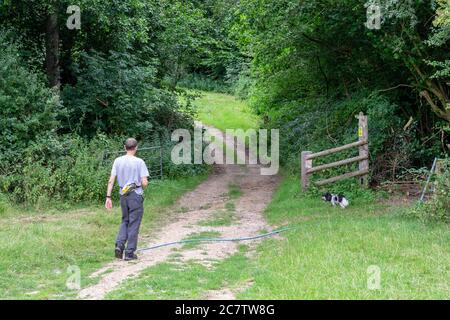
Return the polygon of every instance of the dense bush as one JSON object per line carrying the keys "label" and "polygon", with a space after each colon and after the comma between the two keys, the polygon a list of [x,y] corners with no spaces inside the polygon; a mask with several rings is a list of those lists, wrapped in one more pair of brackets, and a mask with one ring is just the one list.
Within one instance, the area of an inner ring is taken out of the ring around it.
{"label": "dense bush", "polygon": [[[86,202],[92,202],[97,203],[104,199],[107,181],[109,177],[114,158],[123,154],[123,138],[112,138],[100,134],[89,140],[76,135],[66,135],[55,138],[38,140],[25,150],[20,160],[16,164],[13,171],[0,175],[0,195],[4,194],[0,199],[0,211],[7,207],[7,198],[17,203],[22,203],[40,207],[46,207],[61,203],[70,204]],[[203,165],[186,165],[176,166],[171,162],[170,155],[174,143],[163,139],[162,159],[163,179],[204,173],[208,168]],[[146,151],[139,152],[138,156],[144,159],[152,173],[151,179],[160,179],[158,171],[160,167],[159,149],[151,154]],[[142,140],[142,147],[159,144],[154,142],[148,144]]]}
{"label": "dense bush", "polygon": [[106,183],[110,168],[102,167],[102,150],[121,145],[105,137],[100,136],[88,142],[78,136],[66,136],[53,139],[45,139],[37,141],[27,148],[12,172],[5,175],[0,176],[0,191],[8,195],[15,202],[44,206],[63,200],[72,203],[99,199],[104,196]]}
{"label": "dense bush", "polygon": [[[426,1],[412,2],[392,0],[383,2],[383,12],[390,12],[385,16],[380,30],[371,30],[364,25],[367,20],[365,2],[353,0],[339,3],[334,1],[249,0],[238,3],[232,34],[238,39],[242,51],[252,55],[250,79],[253,79],[250,97],[251,104],[264,120],[266,126],[280,129],[282,150],[285,163],[298,170],[298,157],[302,150],[316,151],[354,141],[357,137],[357,122],[353,117],[361,111],[369,115],[369,135],[373,183],[386,179],[396,179],[404,168],[428,166],[434,157],[448,153],[448,121],[442,107],[448,104],[448,73],[443,62],[448,56],[448,23],[439,25],[439,31],[430,24],[436,15],[436,8]],[[429,37],[438,35],[444,42],[428,41]],[[344,153],[330,157],[330,160],[346,157]],[[339,168],[334,173],[341,173]],[[440,68],[442,72],[435,73]]]}
{"label": "dense bush", "polygon": [[19,57],[19,48],[14,44],[8,43],[6,34],[0,31],[0,170],[4,171],[11,161],[16,161],[20,158],[21,152],[40,137],[54,134],[54,130],[58,127],[57,116],[60,112],[61,107],[57,95],[45,86],[45,80],[43,76],[30,71],[25,65],[23,60]]}
{"label": "dense bush", "polygon": [[[249,100],[264,122],[263,127],[281,129],[282,160],[297,170],[299,153],[303,150],[320,150],[355,140],[357,122],[354,116],[361,111],[369,115],[371,164],[373,182],[399,177],[405,167],[424,167],[436,156],[449,152],[449,56],[447,1],[410,1],[388,0],[381,4],[385,14],[380,31],[365,27],[367,5],[379,1],[285,0],[198,0],[118,1],[112,7],[107,0],[82,0],[79,4],[83,12],[82,30],[49,27],[54,21],[65,22],[68,1],[0,1],[0,29],[15,31],[8,36],[0,34],[0,190],[18,201],[35,203],[53,199],[73,201],[91,200],[103,194],[103,180],[108,171],[98,167],[94,155],[107,148],[121,149],[121,138],[135,135],[140,141],[163,144],[165,176],[197,173],[204,168],[193,166],[173,166],[168,158],[172,144],[168,138],[173,128],[193,128],[193,110],[189,100],[176,97],[177,87],[232,93]],[[349,151],[317,162],[342,158],[354,151]],[[10,42],[9,38],[20,43],[20,50]],[[341,173],[340,168],[322,176]],[[44,86],[56,85],[54,92]]]}
{"label": "dense bush", "polygon": [[181,113],[179,104],[175,95],[158,87],[156,83],[156,70],[151,66],[141,61],[131,54],[111,52],[108,56],[92,52],[88,54],[82,54],[81,61],[76,67],[77,83],[73,86],[66,86],[63,91],[63,101],[68,111],[66,121],[63,121],[64,129],[69,132],[74,131],[83,136],[92,137],[99,132],[122,136],[126,135],[147,138],[158,133],[176,128],[192,126],[193,122],[189,114]]}
{"label": "dense bush", "polygon": [[0,194],[0,216],[6,213],[10,206],[7,196],[6,196],[1,193]]}
{"label": "dense bush", "polygon": [[[19,0],[12,2],[0,2],[0,29],[10,31],[7,37],[2,31],[0,40],[0,192],[14,201],[27,204],[40,205],[58,201],[72,203],[103,198],[111,163],[99,160],[105,150],[122,150],[122,139],[131,135],[147,145],[161,144],[163,148],[163,165],[165,177],[195,174],[206,170],[201,166],[174,166],[169,159],[172,143],[169,139],[172,130],[178,128],[192,129],[194,110],[189,98],[180,100],[175,89],[164,83],[163,79],[177,77],[178,71],[197,64],[206,56],[213,57],[206,49],[218,45],[208,40],[213,29],[205,15],[208,4],[201,8],[195,3],[165,1],[123,1],[112,6],[106,1],[83,0],[79,4],[83,11],[82,30],[69,30],[61,26],[54,29],[47,27],[54,17],[61,23],[67,18],[67,1],[56,2],[50,1],[32,2]],[[216,60],[214,69],[220,73],[222,68]],[[20,48],[11,44],[11,39],[20,43]],[[52,90],[45,86],[56,86]]]}
{"label": "dense bush", "polygon": [[[358,137],[357,133],[358,121],[355,117],[361,111],[369,117],[369,141],[372,183],[377,183],[385,179],[397,179],[403,170],[414,165],[417,159],[428,159],[439,153],[439,138],[435,136],[424,142],[420,140],[421,133],[415,121],[406,126],[407,122],[401,117],[401,109],[397,104],[393,103],[385,96],[365,91],[353,93],[347,100],[319,97],[278,103],[279,109],[271,108],[267,111],[263,111],[267,126],[280,129],[280,146],[283,156],[281,161],[294,171],[299,169],[299,156],[301,152],[307,150],[315,152],[356,141]],[[340,160],[350,156],[357,155],[357,148],[315,160],[315,165]],[[343,167],[336,169],[328,170],[321,174],[316,174],[315,177],[327,177],[347,172],[348,168]],[[252,102],[256,108],[262,108],[271,101],[269,95],[267,103],[261,96]],[[358,164],[354,164],[352,168],[356,169]]]}
{"label": "dense bush", "polygon": [[122,140],[129,135],[154,145],[163,143],[164,177],[198,173],[205,169],[192,166],[183,168],[175,167],[169,159],[170,153],[169,132],[175,128],[193,128],[193,110],[187,98],[185,105],[180,104],[175,94],[157,87],[153,68],[139,61],[133,55],[113,53],[107,56],[96,53],[82,54],[76,72],[78,79],[76,84],[63,89],[61,103],[55,92],[46,88],[43,76],[34,73],[24,67],[16,46],[5,42],[5,35],[0,34],[0,125],[0,194],[4,194],[0,202],[0,212],[7,207],[6,196],[14,202],[42,206],[57,202],[73,203],[103,199],[111,163],[102,162],[103,151],[122,150]]}
{"label": "dense bush", "polygon": [[252,91],[255,81],[251,77],[248,71],[246,70],[245,70],[240,73],[238,77],[232,81],[233,93],[238,97],[243,100],[245,100],[251,97]]}

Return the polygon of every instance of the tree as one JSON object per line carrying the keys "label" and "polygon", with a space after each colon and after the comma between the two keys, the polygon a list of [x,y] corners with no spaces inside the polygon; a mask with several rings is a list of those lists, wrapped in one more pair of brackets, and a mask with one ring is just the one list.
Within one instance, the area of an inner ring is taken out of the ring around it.
{"label": "tree", "polygon": [[[384,21],[378,36],[374,36],[374,45],[380,50],[385,50],[383,54],[390,54],[399,62],[408,69],[412,77],[411,84],[437,116],[450,122],[450,100],[449,74],[442,73],[436,78],[436,67],[443,66],[449,63],[448,56],[450,49],[448,42],[450,35],[448,20],[443,13],[448,12],[449,1],[439,1],[440,7],[433,9],[431,1],[416,1],[388,0],[381,5],[384,13]],[[428,24],[436,14],[434,28]],[[377,4],[375,0],[368,3]],[[443,61],[444,65],[435,61]]]}
{"label": "tree", "polygon": [[24,61],[19,56],[19,46],[9,43],[9,36],[2,32],[0,32],[0,112],[0,169],[4,169],[6,165],[19,160],[22,153],[26,148],[42,137],[54,135],[59,126],[57,118],[61,111],[59,102],[55,94],[45,86],[45,79],[41,78],[40,75],[31,71],[24,65]]}
{"label": "tree", "polygon": [[61,3],[57,0],[47,0],[43,1],[37,0],[30,0],[28,1],[22,0],[12,1],[8,0],[0,5],[0,25],[9,29],[13,29],[21,36],[24,41],[23,48],[29,51],[29,57],[30,61],[35,61],[32,55],[41,56],[41,47],[46,48],[43,54],[45,62],[45,69],[48,79],[48,85],[51,87],[59,87],[60,83],[59,46],[60,45],[58,15],[59,7]]}
{"label": "tree", "polygon": [[59,45],[60,47],[59,38],[59,30],[58,15],[57,11],[56,2],[54,2],[49,4],[49,7],[46,19],[45,46],[46,50],[45,59],[46,71],[50,87],[55,87],[59,89],[60,85],[60,68]]}

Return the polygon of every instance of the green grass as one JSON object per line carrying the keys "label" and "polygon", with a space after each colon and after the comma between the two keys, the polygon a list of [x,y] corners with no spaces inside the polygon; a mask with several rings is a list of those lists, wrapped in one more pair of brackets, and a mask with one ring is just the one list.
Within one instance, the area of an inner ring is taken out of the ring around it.
{"label": "green grass", "polygon": [[213,213],[213,215],[212,219],[205,220],[200,222],[199,225],[204,226],[218,227],[221,226],[230,226],[235,220],[235,204],[232,202],[227,202],[225,205],[225,210],[220,210]]}
{"label": "green grass", "polygon": [[[298,177],[285,176],[265,214],[267,221],[275,227],[290,225],[298,228],[283,234],[282,238],[268,239],[258,246],[256,255],[249,258],[241,253],[219,262],[212,268],[207,268],[193,262],[183,265],[166,263],[149,268],[139,277],[107,296],[112,299],[193,299],[203,298],[208,290],[215,290],[224,288],[237,289],[237,298],[244,299],[447,299],[450,291],[450,239],[449,226],[443,223],[425,224],[417,220],[407,218],[400,214],[405,208],[379,204],[376,200],[377,193],[355,189],[348,195],[351,205],[346,209],[335,208],[321,200],[319,195],[301,194]],[[247,117],[243,103],[227,95],[205,93],[204,97],[197,101],[200,108],[200,120],[221,129],[255,127],[254,116]],[[368,289],[368,281],[373,274],[367,272],[372,265],[380,269],[380,289],[372,290]],[[230,186],[229,198],[238,197],[240,189]],[[338,184],[330,188],[341,188]]]}
{"label": "green grass", "polygon": [[232,202],[229,202],[225,203],[225,208],[227,211],[234,212],[236,208],[234,203]]}
{"label": "green grass", "polygon": [[[254,276],[254,285],[238,296],[244,299],[436,299],[447,299],[450,286],[450,237],[448,225],[440,224],[425,225],[416,220],[407,219],[398,214],[399,208],[394,208],[358,199],[350,199],[352,205],[346,210],[333,208],[316,197],[312,198],[301,195],[297,177],[287,177],[279,188],[271,205],[267,208],[266,215],[270,223],[297,225],[298,229],[285,234],[286,239],[282,241],[272,239],[265,242],[259,247],[258,259],[251,262],[260,269]],[[381,269],[381,290],[369,290],[367,286],[368,277],[366,269],[373,264]]]}
{"label": "green grass", "polygon": [[[448,240],[442,228],[427,228],[415,222],[385,216],[366,218],[340,217],[304,222],[298,230],[287,235],[287,241],[268,240],[259,248],[260,254],[257,264],[262,270],[255,275],[254,286],[241,294],[239,298],[252,299],[261,299],[269,297],[276,299],[433,299],[447,299],[449,287],[449,271]],[[368,268],[374,265],[381,269],[381,290],[369,290],[367,285],[368,277]]]}
{"label": "green grass", "polygon": [[234,184],[230,184],[229,186],[229,190],[228,195],[230,199],[236,199],[242,196],[243,194],[243,193],[239,185]]}
{"label": "green grass", "polygon": [[198,119],[205,124],[213,126],[221,130],[232,129],[241,129],[245,130],[250,129],[259,129],[259,119],[252,112],[245,101],[240,100],[231,95],[211,92],[201,92],[202,96],[193,102],[198,108]]}
{"label": "green grass", "polygon": [[[108,298],[165,299],[201,299],[208,290],[229,288],[238,292],[237,298],[244,299],[447,299],[450,286],[450,237],[448,224],[424,224],[417,220],[408,219],[399,214],[402,208],[381,205],[362,194],[350,199],[352,205],[347,209],[333,208],[316,196],[301,194],[297,177],[288,177],[283,180],[266,212],[266,217],[271,224],[297,226],[295,230],[284,233],[282,239],[268,239],[258,246],[256,256],[251,259],[240,253],[216,264],[214,268],[208,269],[192,262],[180,268],[179,264],[162,264],[146,270],[144,274],[111,294]],[[381,272],[380,290],[369,290],[367,284],[369,277],[368,268],[372,266],[377,266]]]}
{"label": "green grass", "polygon": [[234,212],[232,211],[227,210],[225,211],[219,211],[215,213],[213,219],[204,221],[201,222],[200,225],[203,226],[217,227],[222,226],[229,226],[233,223],[234,219]]}
{"label": "green grass", "polygon": [[[450,239],[449,226],[442,223],[424,224],[417,220],[406,218],[398,213],[404,209],[376,203],[374,193],[356,191],[348,195],[351,203],[348,209],[334,208],[320,200],[320,196],[305,195],[300,192],[298,177],[285,176],[265,214],[267,221],[275,227],[287,225],[298,228],[283,234],[283,238],[266,240],[258,246],[257,253],[250,258],[245,253],[248,247],[240,245],[240,252],[207,268],[194,262],[184,264],[176,263],[181,254],[175,252],[169,261],[147,269],[137,278],[129,281],[106,297],[110,299],[202,299],[207,291],[225,288],[236,289],[240,299],[447,299],[450,291]],[[88,275],[105,263],[113,260],[112,253],[115,237],[120,220],[120,209],[116,207],[113,212],[106,212],[100,206],[75,210],[51,210],[44,212],[11,210],[5,200],[0,198],[0,299],[62,299],[75,297],[75,292],[66,288],[67,268],[74,265],[81,269],[82,286],[94,283],[97,279],[88,279]],[[199,119],[220,129],[258,128],[258,120],[249,110],[245,103],[225,94],[205,93],[196,103],[200,108]],[[147,233],[163,222],[164,210],[185,192],[195,187],[205,176],[198,176],[179,180],[159,182],[147,189],[142,233]],[[234,219],[234,203],[230,201],[215,219],[205,222],[209,225],[229,225]],[[381,289],[369,290],[367,286],[369,266],[378,266],[381,272]],[[230,185],[227,195],[232,201],[243,194],[238,186]],[[192,234],[189,238],[218,237],[218,232]],[[184,249],[194,247],[198,244],[187,244]]]}
{"label": "green grass", "polygon": [[[75,297],[75,292],[66,288],[66,281],[68,277],[67,268],[71,266],[78,266],[81,271],[81,282],[82,286],[92,283],[96,279],[89,279],[88,275],[105,263],[114,259],[113,252],[115,238],[121,219],[120,209],[116,200],[114,209],[111,213],[104,210],[100,204],[96,207],[67,211],[63,212],[52,210],[48,212],[25,212],[18,209],[12,209],[0,217],[0,297],[4,299],[62,299]],[[152,183],[146,191],[145,210],[141,233],[147,233],[164,219],[164,209],[171,205],[185,192],[193,188],[206,177],[204,175],[176,180],[168,180],[160,182]]]}

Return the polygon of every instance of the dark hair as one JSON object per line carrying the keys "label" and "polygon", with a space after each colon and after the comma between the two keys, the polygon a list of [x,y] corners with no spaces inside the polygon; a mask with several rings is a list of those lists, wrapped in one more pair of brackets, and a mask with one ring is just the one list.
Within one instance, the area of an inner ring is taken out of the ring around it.
{"label": "dark hair", "polygon": [[323,199],[327,201],[331,201],[332,200],[332,196],[331,193],[328,192],[323,194]]}
{"label": "dark hair", "polygon": [[132,138],[128,138],[125,142],[125,148],[128,152],[129,151],[136,149],[137,145],[138,144],[136,139]]}

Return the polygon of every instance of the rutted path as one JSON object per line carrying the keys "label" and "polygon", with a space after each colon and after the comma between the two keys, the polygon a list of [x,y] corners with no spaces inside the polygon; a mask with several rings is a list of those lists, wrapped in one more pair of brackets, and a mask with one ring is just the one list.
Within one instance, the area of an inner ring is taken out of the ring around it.
{"label": "rutted path", "polygon": [[[231,238],[257,235],[263,230],[272,230],[263,217],[263,211],[271,199],[274,190],[278,182],[278,176],[261,176],[259,165],[216,165],[214,172],[209,178],[192,191],[185,194],[171,210],[177,212],[169,223],[148,235],[140,238],[140,247],[147,247],[162,243],[182,240],[194,233],[209,231],[220,232],[220,237]],[[135,262],[116,261],[108,264],[91,275],[91,277],[101,277],[97,284],[82,289],[79,293],[79,299],[103,299],[105,295],[119,287],[123,281],[136,276],[145,269],[167,260],[174,248],[182,248],[180,245],[143,252],[139,255],[139,260]],[[213,262],[227,257],[237,252],[239,243],[231,242],[218,242],[214,243],[204,243],[191,249],[178,250],[181,261],[195,260],[207,265]],[[228,194],[230,185],[238,185],[243,195],[233,201],[235,205],[234,219],[232,225],[216,227],[199,225],[203,221],[217,217],[217,211],[223,210],[229,198]],[[229,298],[233,298],[233,293],[225,292],[206,292],[206,298],[211,299],[224,298],[224,294]],[[218,130],[213,130],[215,136],[222,140],[223,134]],[[233,141],[225,141],[230,146],[234,145]],[[245,242],[252,245],[258,242]]]}

